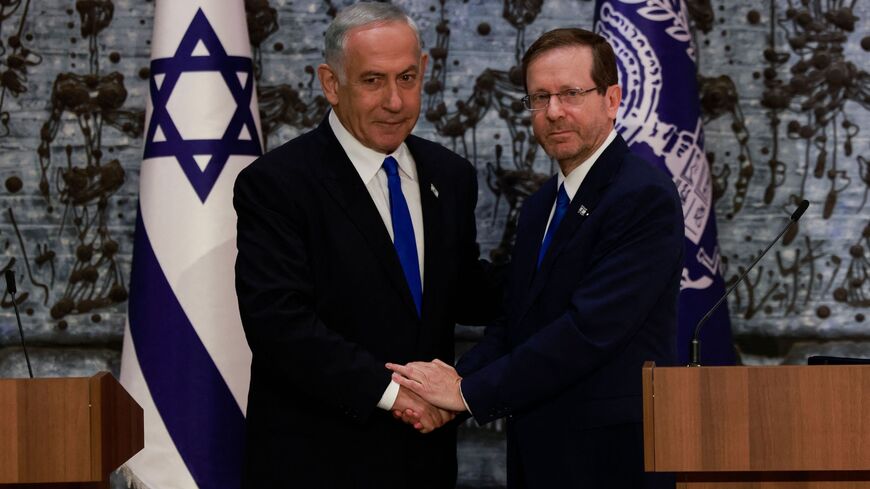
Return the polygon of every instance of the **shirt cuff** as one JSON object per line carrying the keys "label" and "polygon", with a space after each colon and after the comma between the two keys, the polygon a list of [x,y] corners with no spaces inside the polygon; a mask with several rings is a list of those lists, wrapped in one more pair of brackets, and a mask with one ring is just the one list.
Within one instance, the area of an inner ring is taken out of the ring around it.
{"label": "shirt cuff", "polygon": [[473,414],[466,400],[462,391],[461,380],[460,380],[459,384],[460,396],[467,412],[473,416]]}
{"label": "shirt cuff", "polygon": [[399,384],[391,380],[391,382],[386,389],[380,400],[377,405],[378,408],[385,410],[391,410],[397,398],[399,391]]}

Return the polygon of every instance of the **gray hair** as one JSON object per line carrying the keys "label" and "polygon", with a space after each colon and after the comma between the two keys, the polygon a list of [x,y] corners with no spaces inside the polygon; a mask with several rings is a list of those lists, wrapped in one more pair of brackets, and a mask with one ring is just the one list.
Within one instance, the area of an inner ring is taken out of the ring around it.
{"label": "gray hair", "polygon": [[417,40],[418,53],[422,48],[421,37],[416,23],[399,7],[389,3],[371,2],[360,2],[342,9],[328,27],[325,34],[325,62],[336,71],[340,81],[344,81],[345,75],[343,66],[345,46],[349,32],[354,29],[372,24],[382,24],[390,22],[405,22],[413,31]]}

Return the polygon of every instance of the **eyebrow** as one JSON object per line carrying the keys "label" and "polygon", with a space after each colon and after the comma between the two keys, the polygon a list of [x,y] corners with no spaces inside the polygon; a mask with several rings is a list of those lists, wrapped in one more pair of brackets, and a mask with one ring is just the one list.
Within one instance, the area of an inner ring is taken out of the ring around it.
{"label": "eyebrow", "polygon": [[[587,90],[584,87],[575,85],[562,85],[556,90],[560,92],[566,90]],[[550,93],[543,89],[538,89],[536,90],[530,90],[529,93]]]}
{"label": "eyebrow", "polygon": [[[381,72],[372,70],[361,73],[360,78],[372,76],[386,76],[386,73]],[[411,65],[398,73],[402,74],[412,72],[416,73],[418,70],[418,65]]]}

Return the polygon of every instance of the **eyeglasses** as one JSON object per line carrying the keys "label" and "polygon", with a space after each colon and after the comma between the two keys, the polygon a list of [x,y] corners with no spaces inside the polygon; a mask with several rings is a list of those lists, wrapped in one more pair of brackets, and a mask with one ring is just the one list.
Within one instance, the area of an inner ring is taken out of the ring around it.
{"label": "eyeglasses", "polygon": [[541,92],[528,95],[522,98],[523,105],[527,110],[534,111],[544,110],[549,106],[551,98],[554,96],[558,97],[560,104],[571,106],[577,106],[581,104],[583,99],[583,95],[598,89],[598,87],[593,87],[588,89],[572,88],[566,89],[556,93],[551,93]]}

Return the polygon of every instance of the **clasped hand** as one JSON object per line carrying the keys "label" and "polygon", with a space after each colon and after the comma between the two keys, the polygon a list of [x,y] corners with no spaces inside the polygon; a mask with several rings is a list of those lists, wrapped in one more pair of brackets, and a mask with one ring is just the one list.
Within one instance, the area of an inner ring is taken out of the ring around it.
{"label": "clasped hand", "polygon": [[413,362],[403,365],[387,363],[386,367],[393,372],[392,379],[400,385],[400,391],[393,408],[394,417],[414,426],[420,432],[427,433],[442,426],[453,419],[458,412],[466,411],[460,390],[461,378],[453,367],[435,358],[432,362]]}

